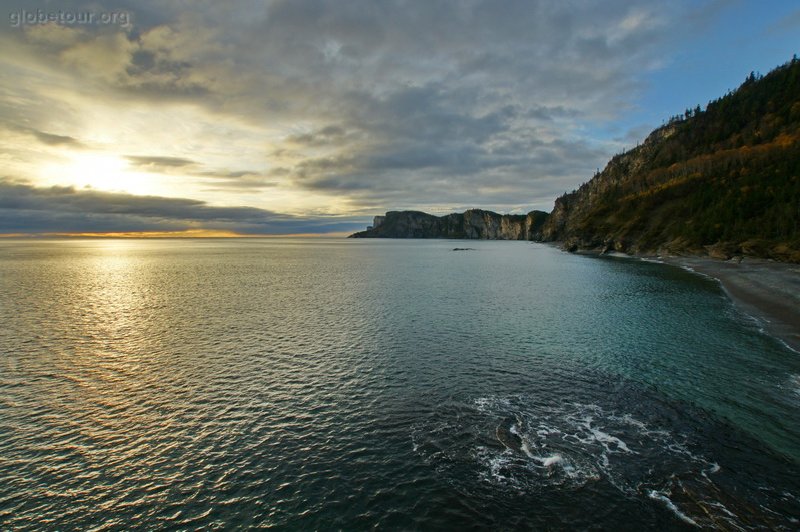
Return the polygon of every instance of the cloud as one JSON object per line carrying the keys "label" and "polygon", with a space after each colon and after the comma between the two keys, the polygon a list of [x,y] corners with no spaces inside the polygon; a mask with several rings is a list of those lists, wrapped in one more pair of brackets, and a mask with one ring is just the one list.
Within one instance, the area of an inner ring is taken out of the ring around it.
{"label": "cloud", "polygon": [[200,229],[230,231],[243,234],[275,234],[318,233],[353,230],[362,225],[352,219],[329,217],[301,218],[252,207],[225,207],[213,206],[198,200],[122,194],[70,187],[36,187],[24,182],[7,179],[0,179],[0,233],[52,232],[65,233],[163,231],[179,231]]}
{"label": "cloud", "polygon": [[43,131],[33,128],[11,123],[5,123],[4,128],[7,132],[19,133],[33,137],[41,143],[47,146],[65,146],[78,149],[86,148],[84,143],[74,137],[67,135],[61,135]]}
{"label": "cloud", "polygon": [[48,133],[32,129],[29,130],[29,132],[42,143],[51,146],[68,146],[78,148],[84,147],[84,145],[79,141],[71,136]]}
{"label": "cloud", "polygon": [[[475,204],[498,210],[535,208],[549,209],[555,196],[588,178],[621,148],[620,138],[591,136],[633,109],[646,84],[648,73],[662,65],[671,39],[690,20],[696,25],[726,8],[726,1],[697,4],[681,0],[661,9],[644,0],[572,1],[373,2],[369,0],[274,0],[266,2],[199,2],[189,11],[177,3],[109,1],[104,9],[131,11],[134,23],[129,26],[35,26],[2,29],[2,44],[9,52],[0,62],[28,92],[11,88],[0,94],[0,114],[41,131],[59,131],[67,139],[107,138],[110,131],[120,131],[109,143],[139,141],[137,147],[120,146],[130,164],[142,171],[191,176],[195,182],[185,195],[201,197],[210,189],[219,191],[219,202],[245,201],[279,210],[278,199],[294,195],[309,213],[331,206],[353,213],[404,207]],[[147,130],[165,146],[149,147],[136,133]],[[66,0],[59,9],[78,9],[84,4]],[[25,2],[11,0],[10,9],[25,9]]]}
{"label": "cloud", "polygon": [[124,158],[136,169],[151,172],[169,174],[192,175],[197,176],[212,184],[212,190],[221,190],[234,188],[243,189],[258,189],[274,187],[277,183],[268,176],[253,170],[207,170],[200,162],[187,158],[163,156],[142,156],[128,155]]}
{"label": "cloud", "polygon": [[154,169],[177,168],[196,165],[198,163],[190,159],[177,157],[161,156],[139,156],[129,155],[125,157],[133,166],[152,170]]}
{"label": "cloud", "polygon": [[240,189],[260,189],[269,188],[277,186],[277,182],[272,179],[268,176],[255,171],[246,170],[221,172],[217,171],[210,171],[200,172],[202,176],[209,179],[213,185],[211,190]]}
{"label": "cloud", "polygon": [[289,145],[296,145],[305,147],[341,146],[359,139],[361,137],[351,132],[349,133],[342,127],[334,125],[328,125],[315,131],[306,133],[291,135],[285,139],[285,143]]}

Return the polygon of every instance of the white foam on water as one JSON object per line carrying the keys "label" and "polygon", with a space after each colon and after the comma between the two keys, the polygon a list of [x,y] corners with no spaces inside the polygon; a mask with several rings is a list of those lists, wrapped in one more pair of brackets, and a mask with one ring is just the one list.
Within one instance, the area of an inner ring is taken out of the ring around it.
{"label": "white foam on water", "polygon": [[800,375],[796,374],[789,374],[787,378],[776,384],[776,387],[782,390],[783,394],[788,395],[787,399],[794,402],[800,398]]}
{"label": "white foam on water", "polygon": [[725,505],[717,501],[705,503],[716,508],[726,514],[730,518],[737,519],[737,516],[728,509]]}
{"label": "white foam on water", "polygon": [[[475,406],[483,413],[506,420],[511,410],[515,419],[506,430],[520,440],[520,446],[515,449],[503,448],[502,453],[504,459],[499,462],[483,461],[494,468],[502,462],[505,467],[516,468],[523,477],[525,469],[534,476],[527,480],[542,487],[551,484],[560,484],[567,480],[579,485],[606,477],[622,491],[635,492],[635,487],[625,482],[618,483],[614,476],[614,469],[610,455],[635,455],[639,452],[631,448],[618,434],[617,430],[630,430],[652,438],[663,438],[670,435],[665,431],[650,430],[646,425],[629,414],[621,416],[606,412],[595,404],[569,404],[562,407],[552,407],[534,415],[526,412],[516,402],[525,402],[523,398],[500,399],[493,397],[475,399]],[[509,464],[507,450],[516,455],[521,462]],[[488,476],[498,479],[495,471]],[[500,439],[500,443],[506,448],[507,443]],[[503,474],[503,480],[507,480],[508,474]],[[526,458],[530,462],[525,466]]]}
{"label": "white foam on water", "polygon": [[792,347],[786,342],[780,338],[776,337],[775,337],[778,341],[788,349],[793,352],[799,354],[800,354],[800,350],[798,350]]}
{"label": "white foam on water", "polygon": [[710,280],[715,281],[722,287],[721,281],[717,278],[709,274],[702,272],[700,272],[691,267],[687,265],[681,265],[680,267],[686,271],[703,277]]}
{"label": "white foam on water", "polygon": [[504,398],[491,396],[474,399],[474,403],[478,410],[482,412],[488,412],[499,407],[500,408],[510,408],[511,405],[510,398]]}
{"label": "white foam on water", "polygon": [[492,477],[496,480],[504,482],[511,480],[507,476],[502,474],[502,471],[508,467],[509,463],[508,458],[501,455],[493,457],[489,459],[489,469]]}
{"label": "white foam on water", "polygon": [[602,465],[604,469],[608,468],[610,465],[610,461],[607,455],[608,454],[603,453],[601,457]]}
{"label": "white foam on water", "polygon": [[523,489],[524,487],[520,482],[512,473],[516,464],[516,458],[513,453],[507,449],[503,452],[497,453],[490,449],[484,446],[478,446],[476,450],[475,456],[478,462],[484,466],[479,476],[483,481],[498,485],[510,487],[518,491]]}
{"label": "white foam on water", "polygon": [[528,457],[533,459],[537,459],[537,458],[532,452],[527,442],[523,441],[520,448]]}
{"label": "white foam on water", "polygon": [[700,528],[700,525],[688,516],[679,510],[677,506],[672,502],[666,494],[659,492],[655,490],[651,490],[648,494],[650,498],[664,503],[670,511],[671,511],[680,519],[690,525]]}
{"label": "white foam on water", "polygon": [[[635,426],[643,431],[655,432],[653,431],[649,431],[647,425],[640,421],[633,418],[631,414],[624,414],[621,418],[626,424],[630,425]],[[665,432],[664,430],[660,432]]]}
{"label": "white foam on water", "polygon": [[557,453],[550,456],[542,458],[536,458],[541,462],[544,467],[549,467],[553,465],[557,464],[563,461],[563,456]]}
{"label": "white foam on water", "polygon": [[[705,526],[707,519],[725,523],[733,529],[738,528],[737,517],[720,502],[712,475],[720,471],[720,465],[690,448],[684,436],[658,426],[652,426],[630,413],[607,410],[595,404],[575,403],[544,405],[522,395],[480,397],[472,401],[473,412],[443,418],[420,427],[414,436],[415,449],[429,463],[444,473],[469,461],[475,464],[475,477],[501,490],[516,493],[535,493],[555,489],[575,489],[603,479],[630,498],[648,497],[666,505],[679,519],[693,526]],[[703,509],[699,514],[693,506],[684,507],[670,499],[676,479],[682,477],[701,488],[695,495]],[[800,389],[800,375],[793,375],[796,387]],[[473,441],[460,437],[473,431]]]}
{"label": "white foam on water", "polygon": [[627,453],[632,453],[632,452],[624,441],[601,430],[590,426],[586,426],[590,430],[596,441],[600,442],[608,452],[614,452],[616,451],[608,446],[611,444],[615,445],[617,449]]}
{"label": "white foam on water", "polygon": [[796,395],[800,396],[800,375],[790,375],[789,381],[790,383],[790,388]]}

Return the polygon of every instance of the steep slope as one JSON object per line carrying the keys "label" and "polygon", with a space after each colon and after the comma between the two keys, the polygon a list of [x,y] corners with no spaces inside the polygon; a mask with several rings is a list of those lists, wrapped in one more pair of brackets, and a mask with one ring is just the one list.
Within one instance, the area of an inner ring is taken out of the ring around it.
{"label": "steep slope", "polygon": [[705,111],[697,107],[653,132],[642,145],[613,158],[602,172],[573,192],[557,199],[552,213],[542,228],[541,241],[564,241],[567,248],[613,249],[630,252],[706,253],[722,258],[742,254],[800,262],[800,62],[796,58],[762,78],[751,75],[736,91],[710,103]]}
{"label": "steep slope", "polygon": [[419,211],[390,211],[384,216],[377,216],[372,227],[350,236],[354,238],[438,238],[471,239],[530,240],[537,236],[548,214],[540,211],[533,211],[527,215],[506,215],[478,209],[464,211],[439,217]]}

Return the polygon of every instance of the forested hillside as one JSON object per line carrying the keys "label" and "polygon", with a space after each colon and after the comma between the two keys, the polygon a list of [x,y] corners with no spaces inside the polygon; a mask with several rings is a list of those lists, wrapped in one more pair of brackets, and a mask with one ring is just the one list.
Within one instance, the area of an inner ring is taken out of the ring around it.
{"label": "forested hillside", "polygon": [[763,77],[753,74],[736,90],[708,104],[705,110],[698,107],[688,110],[651,134],[643,144],[612,159],[603,171],[572,193],[560,197],[540,236],[542,240],[562,240],[571,248],[601,248],[632,252],[708,253],[722,258],[742,254],[800,262],[800,62],[796,58]]}

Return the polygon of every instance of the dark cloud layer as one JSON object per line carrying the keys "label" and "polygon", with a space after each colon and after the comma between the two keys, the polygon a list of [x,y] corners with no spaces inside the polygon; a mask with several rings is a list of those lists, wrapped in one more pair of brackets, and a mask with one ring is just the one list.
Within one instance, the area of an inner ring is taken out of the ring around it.
{"label": "dark cloud layer", "polygon": [[47,146],[64,146],[76,149],[84,148],[85,144],[72,136],[57,134],[50,132],[43,131],[33,128],[11,123],[6,123],[4,129],[10,132],[20,133],[31,137],[40,143]]}
{"label": "dark cloud layer", "polygon": [[183,167],[197,164],[196,161],[184,158],[163,156],[139,156],[129,155],[126,158],[131,164],[138,167],[142,167],[150,169]]}
{"label": "dark cloud layer", "polygon": [[70,136],[53,134],[35,130],[31,130],[31,133],[41,142],[48,145],[66,145],[76,147],[82,146],[82,144],[74,138]]}
{"label": "dark cloud layer", "polygon": [[361,226],[349,219],[325,218],[300,218],[251,207],[217,207],[198,200],[133,195],[63,187],[34,187],[29,184],[0,179],[0,227],[4,233],[35,232],[80,233],[87,232],[176,231],[195,229],[222,230],[245,234],[286,234],[349,231]]}

